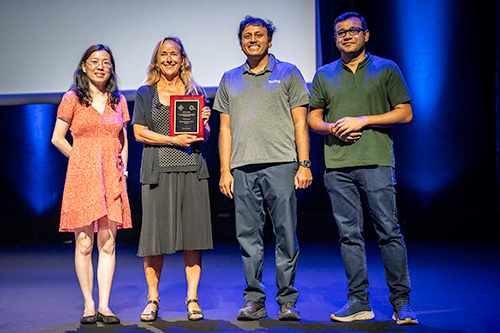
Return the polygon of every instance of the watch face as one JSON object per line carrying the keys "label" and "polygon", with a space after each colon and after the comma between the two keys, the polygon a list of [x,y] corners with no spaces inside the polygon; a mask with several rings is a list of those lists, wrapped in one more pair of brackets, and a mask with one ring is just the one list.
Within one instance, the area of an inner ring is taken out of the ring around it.
{"label": "watch face", "polygon": [[309,160],[303,160],[299,162],[299,165],[308,168],[311,166],[311,161]]}

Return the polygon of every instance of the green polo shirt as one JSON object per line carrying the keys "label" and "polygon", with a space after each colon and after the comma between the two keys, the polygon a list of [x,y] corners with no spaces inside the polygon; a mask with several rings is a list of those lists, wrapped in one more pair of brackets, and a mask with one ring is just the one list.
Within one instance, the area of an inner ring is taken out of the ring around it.
{"label": "green polo shirt", "polygon": [[[398,104],[410,102],[412,98],[401,71],[393,61],[368,54],[366,58],[359,64],[355,74],[340,60],[331,63],[319,68],[313,80],[310,107],[324,108],[324,121],[333,122],[348,116],[353,117],[382,114],[391,110]],[[327,168],[357,167],[370,165],[395,166],[392,138],[392,132],[390,128],[364,128],[362,136],[356,143],[345,143],[333,135],[325,135],[325,163]]]}

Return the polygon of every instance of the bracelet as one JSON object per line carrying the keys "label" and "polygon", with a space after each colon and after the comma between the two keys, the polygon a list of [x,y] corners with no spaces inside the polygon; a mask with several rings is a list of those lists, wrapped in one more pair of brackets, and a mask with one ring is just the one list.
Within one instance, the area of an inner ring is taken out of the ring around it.
{"label": "bracelet", "polygon": [[333,122],[330,128],[330,133],[333,134],[334,130],[334,124]]}

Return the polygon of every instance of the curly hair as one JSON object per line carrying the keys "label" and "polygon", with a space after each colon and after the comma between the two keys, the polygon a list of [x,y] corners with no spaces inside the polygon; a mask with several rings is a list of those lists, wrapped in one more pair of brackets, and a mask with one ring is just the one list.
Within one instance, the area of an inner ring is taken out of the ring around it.
{"label": "curly hair", "polygon": [[271,41],[274,33],[277,30],[272,21],[263,19],[249,15],[245,16],[244,20],[240,22],[238,32],[238,36],[240,44],[241,44],[242,40],[242,33],[246,26],[251,25],[261,26],[267,29],[268,35],[268,40]]}

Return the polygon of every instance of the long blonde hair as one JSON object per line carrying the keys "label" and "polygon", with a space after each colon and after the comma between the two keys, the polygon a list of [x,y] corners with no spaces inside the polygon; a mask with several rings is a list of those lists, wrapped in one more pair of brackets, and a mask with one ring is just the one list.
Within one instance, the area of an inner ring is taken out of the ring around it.
{"label": "long blonde hair", "polygon": [[172,41],[179,45],[181,52],[181,64],[179,72],[179,76],[185,87],[186,94],[200,94],[202,90],[197,84],[194,80],[192,74],[192,68],[191,63],[179,38],[171,36],[167,36],[158,42],[154,49],[150,63],[147,69],[147,74],[145,79],[142,83],[141,86],[151,85],[156,83],[160,80],[161,74],[160,70],[158,66],[158,60],[161,47],[165,41]]}

